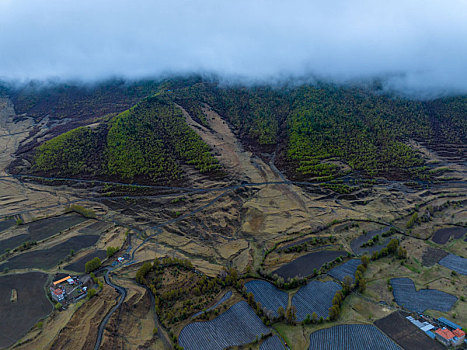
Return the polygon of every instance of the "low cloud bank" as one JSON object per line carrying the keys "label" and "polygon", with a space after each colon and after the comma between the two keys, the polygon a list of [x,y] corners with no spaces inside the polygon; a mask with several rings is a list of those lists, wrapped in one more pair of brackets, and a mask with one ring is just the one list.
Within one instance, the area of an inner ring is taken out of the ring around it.
{"label": "low cloud bank", "polygon": [[237,0],[233,1],[199,0],[172,0],[168,1],[140,0],[80,0],[0,0],[0,79],[12,81],[59,79],[89,82],[118,77],[130,79],[151,78],[175,74],[202,74],[219,76],[222,80],[244,83],[274,83],[289,80],[325,80],[339,83],[383,77],[386,88],[409,93],[438,94],[467,93],[467,2],[460,0],[431,1],[407,0],[380,1],[348,0],[317,1],[301,0]]}

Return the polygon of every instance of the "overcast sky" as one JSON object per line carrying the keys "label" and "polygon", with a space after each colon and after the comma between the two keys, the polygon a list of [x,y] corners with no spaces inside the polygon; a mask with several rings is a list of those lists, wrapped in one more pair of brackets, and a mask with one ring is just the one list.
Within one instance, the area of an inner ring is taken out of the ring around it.
{"label": "overcast sky", "polygon": [[130,78],[153,77],[169,73],[213,73],[227,79],[240,79],[246,81],[275,81],[288,78],[314,77],[336,81],[343,81],[381,76],[390,77],[388,84],[401,89],[443,92],[467,92],[467,0],[461,0],[367,0],[268,0],[166,0],[0,0],[0,79],[13,80],[44,79],[54,78],[90,81],[120,76]]}

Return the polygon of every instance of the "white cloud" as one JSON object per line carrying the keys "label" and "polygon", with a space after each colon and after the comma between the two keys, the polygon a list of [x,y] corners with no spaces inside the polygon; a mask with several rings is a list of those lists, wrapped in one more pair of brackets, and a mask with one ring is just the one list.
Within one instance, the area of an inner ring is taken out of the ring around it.
{"label": "white cloud", "polygon": [[165,0],[45,0],[0,0],[0,79],[16,80],[59,78],[64,79],[96,80],[119,76],[130,78],[152,77],[167,73],[215,73],[226,79],[243,79],[263,81],[311,76],[338,81],[391,75],[390,85],[399,89],[459,92],[467,92],[467,3],[463,0],[426,1],[396,0],[389,1],[369,0],[269,0]]}

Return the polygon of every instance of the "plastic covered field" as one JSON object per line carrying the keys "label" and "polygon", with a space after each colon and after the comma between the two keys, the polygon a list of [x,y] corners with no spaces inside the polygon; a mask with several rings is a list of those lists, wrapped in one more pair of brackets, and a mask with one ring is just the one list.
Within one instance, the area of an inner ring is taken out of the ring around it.
{"label": "plastic covered field", "polygon": [[273,336],[268,338],[261,344],[260,349],[261,350],[284,350],[285,348],[281,341],[277,335],[275,335]]}
{"label": "plastic covered field", "polygon": [[463,275],[467,275],[467,259],[464,258],[453,254],[450,254],[445,257],[439,261],[439,264],[457,272]]}
{"label": "plastic covered field", "polygon": [[315,332],[310,335],[310,343],[309,350],[400,350],[402,349],[388,337],[374,326],[372,325],[350,324],[348,325],[340,325],[325,329],[320,330]]}
{"label": "plastic covered field", "polygon": [[329,309],[332,305],[332,299],[337,291],[341,290],[341,286],[334,282],[327,282],[311,281],[305,286],[300,288],[298,292],[292,297],[292,303],[297,309],[296,315],[297,317],[297,321],[303,321],[309,313],[311,317],[314,311],[317,315],[324,318],[328,317]]}
{"label": "plastic covered field", "polygon": [[230,346],[235,346],[249,343],[254,341],[257,337],[260,338],[262,334],[268,334],[271,330],[263,324],[261,320],[255,313],[253,309],[244,301],[240,301],[218,317],[210,321],[204,322],[194,322],[184,327],[180,333],[179,340],[179,344],[186,350],[220,350]]}
{"label": "plastic covered field", "polygon": [[345,276],[351,276],[353,281],[358,265],[359,266],[362,262],[358,259],[353,259],[348,261],[343,264],[332,269],[328,272],[329,275],[341,281],[343,281]]}
{"label": "plastic covered field", "polygon": [[288,294],[280,290],[270,283],[266,281],[260,280],[253,280],[245,284],[248,293],[252,292],[254,296],[256,302],[258,302],[273,313],[274,317],[278,316],[277,309],[282,306],[284,310],[287,308],[288,300]]}
{"label": "plastic covered field", "polygon": [[417,291],[412,280],[408,278],[394,278],[389,281],[393,289],[393,293],[396,303],[411,311],[421,313],[428,309],[437,310],[444,312],[449,311],[457,300],[456,296],[434,289],[422,289]]}

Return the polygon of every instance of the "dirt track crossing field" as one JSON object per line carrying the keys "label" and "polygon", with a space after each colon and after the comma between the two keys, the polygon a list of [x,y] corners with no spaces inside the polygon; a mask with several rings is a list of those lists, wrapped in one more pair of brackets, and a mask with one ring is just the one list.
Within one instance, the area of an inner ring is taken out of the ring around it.
{"label": "dirt track crossing field", "polygon": [[[29,329],[52,310],[52,305],[47,298],[44,290],[44,286],[48,278],[46,274],[37,272],[30,272],[30,273],[0,276],[0,348],[10,346],[18,340],[29,331]],[[10,301],[12,289],[17,290],[17,300],[14,302]]]}

